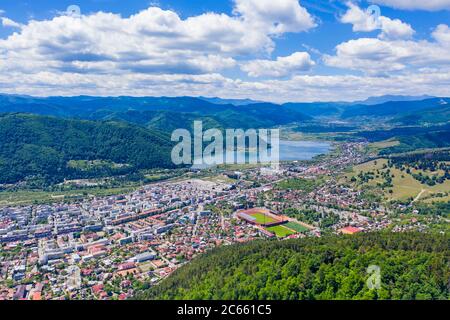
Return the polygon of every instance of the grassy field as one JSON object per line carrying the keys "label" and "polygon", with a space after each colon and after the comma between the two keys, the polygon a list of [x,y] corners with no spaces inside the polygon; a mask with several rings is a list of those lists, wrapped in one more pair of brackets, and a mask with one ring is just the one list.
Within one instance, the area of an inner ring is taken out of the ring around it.
{"label": "grassy field", "polygon": [[[412,198],[418,201],[425,198],[427,202],[438,201],[446,201],[447,197],[438,197],[432,196],[441,193],[450,192],[450,181],[446,181],[442,184],[438,184],[434,186],[430,186],[426,184],[422,184],[418,181],[410,174],[408,174],[395,168],[391,168],[391,173],[394,177],[392,183],[394,188],[387,188],[384,192],[384,196],[389,200],[407,200],[408,198]],[[361,172],[365,173],[372,172],[376,173],[378,169],[380,173],[388,171],[382,167],[387,163],[387,159],[381,159],[374,161],[372,161],[353,167],[353,173],[347,175],[349,181],[352,177],[356,177]],[[375,174],[375,178],[364,184],[371,186],[377,186],[378,183],[382,184],[384,180],[381,175],[377,178]],[[422,171],[423,174],[431,175],[431,173]],[[412,173],[420,173],[416,170],[412,170]],[[391,189],[393,193],[389,193],[389,189]]]}
{"label": "grassy field", "polygon": [[443,197],[434,197],[426,198],[422,201],[425,203],[442,202],[450,202],[450,195]]}
{"label": "grassy field", "polygon": [[251,214],[251,216],[256,218],[255,222],[262,224],[268,223],[272,223],[276,221],[276,220],[262,213],[254,213],[256,214]]}
{"label": "grassy field", "polygon": [[300,233],[306,232],[310,230],[309,229],[302,225],[295,222],[289,222],[283,226],[287,226],[286,227]]}
{"label": "grassy field", "polygon": [[107,189],[95,188],[91,188],[83,190],[74,190],[58,192],[36,191],[19,191],[15,192],[9,191],[0,192],[0,206],[5,205],[22,205],[48,203],[68,201],[78,200],[90,196],[107,196],[131,192],[135,189],[131,187],[125,187],[121,188],[113,188]]}
{"label": "grassy field", "polygon": [[229,178],[229,177],[222,175],[213,175],[215,176],[211,176],[200,179],[203,180],[217,183],[226,184],[231,184],[236,183],[237,180]]}
{"label": "grassy field", "polygon": [[289,229],[283,226],[279,225],[280,226],[268,227],[267,229],[268,231],[273,233],[278,237],[283,238],[296,233]]}
{"label": "grassy field", "polygon": [[383,141],[371,143],[368,146],[369,151],[371,152],[375,152],[377,153],[383,149],[391,147],[397,146],[401,143],[397,140],[386,140],[384,141]]}

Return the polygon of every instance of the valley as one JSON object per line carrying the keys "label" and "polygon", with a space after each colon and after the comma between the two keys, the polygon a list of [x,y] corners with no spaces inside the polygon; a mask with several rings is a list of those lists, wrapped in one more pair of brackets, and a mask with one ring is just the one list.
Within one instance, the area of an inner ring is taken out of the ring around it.
{"label": "valley", "polygon": [[[122,98],[114,110],[126,110],[127,118],[96,119],[86,114],[80,119],[53,110],[51,115],[8,112],[0,117],[2,182],[0,194],[1,250],[0,296],[7,299],[43,297],[47,299],[164,299],[168,298],[223,299],[265,298],[269,299],[410,298],[443,298],[447,293],[438,282],[423,290],[415,290],[412,296],[397,293],[408,289],[399,283],[387,285],[375,295],[361,286],[365,279],[361,268],[356,279],[344,277],[333,287],[323,281],[313,280],[328,289],[314,291],[305,277],[296,276],[303,289],[299,291],[288,286],[291,277],[281,276],[282,291],[266,291],[258,283],[256,291],[249,290],[256,285],[248,278],[238,291],[214,292],[203,281],[194,286],[187,279],[212,256],[219,255],[228,260],[227,250],[241,252],[256,264],[262,277],[269,277],[264,266],[275,263],[270,269],[283,275],[291,263],[281,264],[266,256],[262,260],[245,251],[263,242],[284,254],[284,246],[295,246],[301,252],[307,252],[314,241],[323,241],[336,256],[330,262],[329,268],[346,269],[338,264],[339,249],[329,245],[329,241],[342,241],[345,247],[353,241],[385,241],[415,232],[431,241],[448,241],[450,210],[449,206],[448,123],[410,126],[391,124],[388,120],[392,115],[373,116],[372,121],[358,117],[350,118],[344,110],[370,110],[377,107],[335,106],[341,113],[323,117],[309,107],[265,105],[239,106],[249,117],[262,117],[260,121],[245,119],[247,127],[275,127],[281,129],[281,166],[279,172],[262,165],[238,164],[207,167],[201,170],[183,166],[175,167],[170,162],[170,130],[187,124],[199,116],[193,107],[172,99],[163,100],[162,113],[153,104],[150,112],[158,117],[160,125],[154,127],[140,114],[121,106]],[[223,116],[236,108],[221,104],[212,106],[208,101],[208,123],[223,130],[229,126]],[[208,270],[208,281],[220,279],[226,286],[234,286],[234,276]],[[397,248],[389,253],[376,252],[387,257],[380,264],[403,259]],[[269,213],[247,219],[239,215],[246,210],[258,210]],[[181,119],[167,115],[168,107],[187,111]],[[273,108],[296,108],[292,112],[273,118]],[[423,255],[423,259],[446,260],[435,251]],[[81,271],[75,286],[68,280],[75,269]],[[248,267],[240,263],[228,271],[236,274]],[[408,273],[429,264],[428,260],[420,260]],[[353,291],[344,289],[354,280],[360,289]],[[170,289],[172,281],[180,281],[184,284],[174,291]],[[95,118],[101,112],[95,106]],[[149,108],[146,101],[139,108]]]}
{"label": "valley", "polygon": [[[450,0],[293,0],[151,1],[83,0],[73,3],[52,0],[30,1],[0,1],[0,300],[17,315],[16,301],[40,301],[32,315],[65,315],[72,305],[84,314],[89,303],[127,319],[139,304],[146,316],[182,319],[281,318],[303,315],[310,311],[314,317],[372,313],[387,316],[384,306],[398,306],[403,316],[424,309],[416,300],[428,300],[444,307],[450,296]],[[44,306],[48,302],[65,300],[62,312]]]}

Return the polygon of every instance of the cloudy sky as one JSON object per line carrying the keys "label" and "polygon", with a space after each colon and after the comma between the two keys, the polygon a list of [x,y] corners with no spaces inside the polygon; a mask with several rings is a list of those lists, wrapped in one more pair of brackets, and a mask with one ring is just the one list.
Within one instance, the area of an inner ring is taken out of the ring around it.
{"label": "cloudy sky", "polygon": [[163,0],[156,1],[140,0],[32,0],[0,0],[0,93],[25,94],[40,96],[57,95],[211,96],[219,96],[225,98],[250,98],[274,102],[295,101],[349,101],[387,94],[450,96],[450,0],[372,0],[368,1],[306,0]]}

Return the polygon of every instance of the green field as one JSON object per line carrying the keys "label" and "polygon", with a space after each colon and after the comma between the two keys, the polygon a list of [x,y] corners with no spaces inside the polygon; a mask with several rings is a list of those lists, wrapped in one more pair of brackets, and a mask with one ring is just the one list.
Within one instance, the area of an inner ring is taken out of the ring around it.
{"label": "green field", "polygon": [[256,218],[255,222],[260,224],[264,224],[271,223],[275,222],[276,220],[268,216],[263,213],[257,213],[249,215],[255,218]]}
{"label": "green field", "polygon": [[370,143],[368,146],[368,151],[370,152],[374,152],[378,154],[382,149],[385,149],[390,147],[394,147],[400,145],[400,143],[399,141],[394,139],[389,139],[391,140],[386,140],[378,142]]}
{"label": "green field", "polygon": [[288,223],[283,226],[287,226],[286,227],[300,233],[306,232],[310,230],[309,229],[302,225],[298,223],[294,222],[288,222]]}
{"label": "green field", "polygon": [[279,225],[279,226],[270,227],[266,228],[268,231],[274,233],[277,237],[282,238],[295,234],[293,231],[283,226]]}
{"label": "green field", "polygon": [[21,205],[38,204],[73,201],[83,199],[90,196],[95,196],[100,197],[126,193],[134,191],[135,187],[129,186],[131,187],[106,188],[108,189],[98,188],[89,188],[77,190],[59,191],[52,192],[50,191],[33,191],[29,190],[11,191],[4,191],[0,192],[0,205]]}

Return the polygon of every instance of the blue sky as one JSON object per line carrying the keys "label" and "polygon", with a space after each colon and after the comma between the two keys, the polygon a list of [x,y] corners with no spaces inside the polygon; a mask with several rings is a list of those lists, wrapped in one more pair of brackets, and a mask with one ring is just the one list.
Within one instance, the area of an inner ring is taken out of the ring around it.
{"label": "blue sky", "polygon": [[[301,0],[226,0],[168,0],[148,1],[136,0],[20,1],[0,0],[0,92],[43,96],[52,95],[146,95],[167,96],[190,95],[220,96],[226,98],[251,98],[276,102],[303,101],[356,100],[384,94],[401,94],[410,95],[427,94],[443,96],[450,96],[450,0],[377,0],[367,1]],[[69,15],[65,12],[70,5],[79,6],[82,16]],[[367,7],[376,4],[382,12],[379,18],[368,12]]]}

